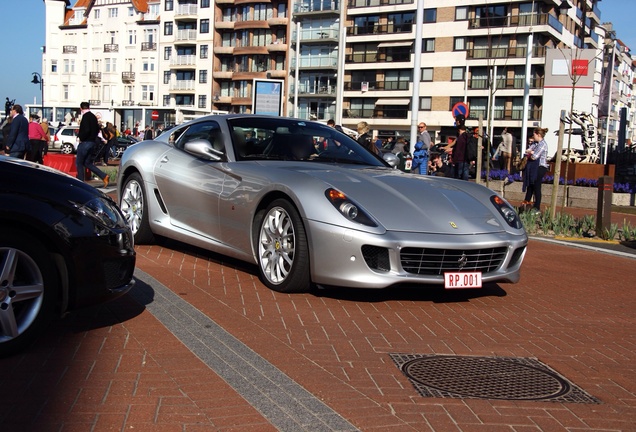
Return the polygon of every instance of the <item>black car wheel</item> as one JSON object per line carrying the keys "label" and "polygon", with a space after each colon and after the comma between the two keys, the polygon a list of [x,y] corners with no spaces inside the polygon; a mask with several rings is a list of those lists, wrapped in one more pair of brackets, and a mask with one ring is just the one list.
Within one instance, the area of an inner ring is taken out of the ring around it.
{"label": "black car wheel", "polygon": [[311,281],[309,270],[309,254],[305,230],[300,216],[295,208],[287,200],[279,199],[272,202],[257,218],[259,228],[258,233],[258,261],[261,278],[264,284],[273,290],[286,293],[301,292],[306,292],[310,291]]}
{"label": "black car wheel", "polygon": [[22,349],[30,343],[38,334],[42,327],[52,318],[59,290],[59,280],[58,275],[44,246],[37,240],[26,233],[12,230],[0,232],[0,356],[6,356]]}
{"label": "black car wheel", "polygon": [[135,173],[126,178],[122,192],[119,205],[134,235],[135,243],[142,244],[146,244],[154,242],[154,236],[149,225],[148,216],[147,201],[144,188],[144,183],[139,173]]}

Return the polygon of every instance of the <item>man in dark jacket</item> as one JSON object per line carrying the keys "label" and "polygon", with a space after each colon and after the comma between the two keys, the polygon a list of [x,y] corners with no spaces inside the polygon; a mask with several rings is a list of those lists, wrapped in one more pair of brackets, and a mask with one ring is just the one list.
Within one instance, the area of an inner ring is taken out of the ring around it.
{"label": "man in dark jacket", "polygon": [[94,153],[100,130],[97,118],[90,110],[90,106],[88,102],[83,102],[80,104],[81,114],[81,120],[78,133],[79,143],[77,151],[76,163],[77,169],[77,178],[83,181],[85,180],[85,168],[96,174],[103,182],[106,188],[109,183],[109,176],[94,165]]}
{"label": "man in dark jacket", "polygon": [[459,125],[458,130],[459,136],[454,142],[446,146],[447,153],[452,148],[452,159],[454,171],[454,177],[458,179],[467,180],[469,179],[469,172],[470,162],[466,157],[466,153],[468,142],[468,136],[465,125]]}
{"label": "man in dark jacket", "polygon": [[5,151],[12,157],[23,159],[25,158],[26,153],[30,151],[30,144],[28,131],[29,127],[29,122],[24,115],[22,106],[17,104],[11,108],[10,113],[12,120],[8,138],[7,137]]}

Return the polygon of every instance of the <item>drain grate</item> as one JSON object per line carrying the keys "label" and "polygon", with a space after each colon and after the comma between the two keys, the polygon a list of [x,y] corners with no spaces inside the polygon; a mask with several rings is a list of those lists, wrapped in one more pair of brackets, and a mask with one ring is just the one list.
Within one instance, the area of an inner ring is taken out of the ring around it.
{"label": "drain grate", "polygon": [[548,401],[571,403],[600,403],[600,401],[567,380],[547,366],[535,359],[523,358],[458,356],[448,355],[390,354],[391,358],[411,382],[419,393],[425,397],[494,399],[509,400]]}

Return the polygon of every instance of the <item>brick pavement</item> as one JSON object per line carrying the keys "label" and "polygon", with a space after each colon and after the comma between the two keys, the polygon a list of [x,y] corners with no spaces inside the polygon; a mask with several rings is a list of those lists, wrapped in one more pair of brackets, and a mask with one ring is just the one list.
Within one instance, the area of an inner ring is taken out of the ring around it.
{"label": "brick pavement", "polygon": [[[295,295],[274,293],[259,283],[254,267],[174,242],[151,246],[138,246],[138,266],[359,428],[365,431],[636,431],[636,394],[635,299],[630,289],[636,279],[634,260],[532,240],[519,284],[490,285],[479,291],[448,292],[424,287],[402,287],[384,291],[341,290]],[[274,426],[236,391],[193,354],[141,304],[127,296],[111,304],[72,315],[54,325],[30,352],[1,361],[0,423],[3,431],[142,430],[275,430]],[[600,400],[602,404],[589,404],[471,399],[423,398],[389,359],[389,353],[446,354],[537,358]]]}

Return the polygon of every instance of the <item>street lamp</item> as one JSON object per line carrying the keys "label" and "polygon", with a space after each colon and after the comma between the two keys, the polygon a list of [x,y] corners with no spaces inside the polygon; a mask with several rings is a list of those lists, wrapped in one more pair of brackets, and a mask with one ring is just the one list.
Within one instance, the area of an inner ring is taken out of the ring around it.
{"label": "street lamp", "polygon": [[568,10],[572,8],[568,0],[563,0],[560,6],[559,7],[560,12],[562,15],[566,15],[568,12]]}
{"label": "street lamp", "polygon": [[42,77],[39,73],[35,72],[33,72],[33,78],[31,82],[31,83],[40,85],[41,95],[41,113],[43,119],[44,117],[44,81]]}

